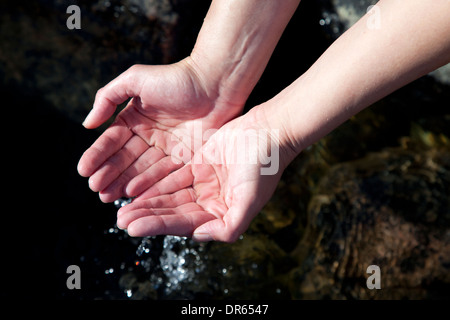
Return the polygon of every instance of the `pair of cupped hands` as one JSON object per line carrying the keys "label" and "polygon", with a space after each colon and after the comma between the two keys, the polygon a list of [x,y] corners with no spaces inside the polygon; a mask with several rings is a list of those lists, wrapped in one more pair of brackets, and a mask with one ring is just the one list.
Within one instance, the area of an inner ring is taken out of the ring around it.
{"label": "pair of cupped hands", "polygon": [[[191,237],[198,241],[215,241],[233,242],[246,230],[252,220],[271,197],[286,165],[282,159],[283,150],[277,149],[281,156],[277,171],[272,174],[261,174],[261,170],[268,162],[257,155],[267,155],[269,143],[252,143],[251,135],[260,132],[271,133],[266,115],[256,106],[242,116],[242,112],[245,101],[233,97],[233,92],[197,70],[191,60],[187,58],[177,63],[157,66],[137,65],[130,68],[97,92],[93,108],[82,125],[89,129],[96,128],[112,117],[118,105],[130,99],[127,105],[116,117],[114,121],[83,155],[78,164],[78,172],[85,177],[89,177],[89,187],[100,196],[102,202],[112,202],[122,197],[133,198],[131,203],[119,209],[117,215],[117,225],[133,236],[174,235]],[[245,161],[255,156],[258,161]],[[248,140],[244,132],[251,132]],[[277,143],[275,136],[271,143]]]}

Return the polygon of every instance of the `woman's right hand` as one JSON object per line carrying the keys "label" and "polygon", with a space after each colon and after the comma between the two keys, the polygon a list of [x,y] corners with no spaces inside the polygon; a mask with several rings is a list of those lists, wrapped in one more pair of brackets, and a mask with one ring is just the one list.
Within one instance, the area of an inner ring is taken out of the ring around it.
{"label": "woman's right hand", "polygon": [[[219,85],[196,69],[196,65],[190,57],[175,64],[162,66],[136,65],[132,67],[97,92],[93,108],[83,124],[87,128],[95,128],[102,124],[112,116],[118,105],[131,98],[127,106],[119,113],[114,122],[83,155],[78,164],[78,172],[85,177],[90,177],[89,186],[95,192],[99,191],[102,202],[110,202],[122,197],[135,197],[159,180],[183,165],[203,143],[203,132],[212,128],[218,128],[241,113],[244,102],[236,102],[219,95]],[[183,145],[183,154],[176,153],[173,147]]]}

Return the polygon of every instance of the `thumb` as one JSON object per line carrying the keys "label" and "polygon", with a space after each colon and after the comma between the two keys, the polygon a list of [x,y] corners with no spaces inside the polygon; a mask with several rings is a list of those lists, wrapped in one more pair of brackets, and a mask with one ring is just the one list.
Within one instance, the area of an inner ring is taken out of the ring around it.
{"label": "thumb", "polygon": [[83,127],[90,129],[98,127],[110,118],[114,113],[118,105],[124,102],[129,98],[139,95],[141,86],[143,73],[142,72],[142,66],[134,65],[120,75],[115,79],[99,90],[96,95],[93,107],[83,123]]}
{"label": "thumb", "polygon": [[193,240],[202,242],[209,241],[219,241],[231,243],[236,241],[247,229],[251,221],[251,219],[247,213],[240,209],[233,207],[228,210],[223,219],[218,218],[205,223],[195,230],[192,236]]}

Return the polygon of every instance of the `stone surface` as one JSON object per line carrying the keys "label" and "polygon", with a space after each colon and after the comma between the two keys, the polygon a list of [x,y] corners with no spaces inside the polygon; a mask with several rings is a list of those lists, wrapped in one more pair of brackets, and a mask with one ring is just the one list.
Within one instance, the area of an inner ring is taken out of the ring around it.
{"label": "stone surface", "polygon": [[[299,267],[291,271],[291,289],[295,298],[368,299],[416,299],[449,297],[450,279],[450,187],[450,152],[447,148],[424,150],[394,148],[371,154],[358,160],[333,166],[321,180],[309,204],[308,213],[308,222],[304,236],[293,253],[300,263]],[[366,268],[370,265],[378,265],[381,270],[381,290],[368,290],[366,286]]]}
{"label": "stone surface", "polygon": [[[65,299],[180,299],[357,298],[430,298],[449,297],[449,224],[448,211],[450,118],[448,104],[450,93],[447,86],[426,76],[398,91],[351,119],[332,133],[303,152],[286,170],[273,197],[252,223],[248,231],[234,244],[209,243],[199,244],[187,239],[172,237],[132,238],[114,226],[116,208],[102,204],[76,172],[76,164],[81,154],[99,134],[82,129],[80,124],[92,104],[96,90],[135,63],[170,63],[189,53],[210,1],[196,0],[149,1],[131,0],[92,0],[72,1],[82,9],[82,29],[77,31],[66,29],[66,2],[58,0],[38,0],[23,5],[16,1],[5,0],[0,3],[0,81],[2,94],[12,97],[4,111],[5,120],[19,119],[16,130],[25,129],[30,141],[8,139],[14,148],[6,149],[20,168],[11,180],[10,189],[21,197],[17,202],[24,205],[15,216],[20,223],[5,223],[13,231],[25,221],[32,222],[19,236],[4,233],[7,246],[21,237],[21,244],[8,250],[18,252],[17,258],[4,253],[5,275],[13,270],[22,270],[10,278],[1,294],[11,295],[12,288],[18,288],[13,296],[48,297],[43,292]],[[318,2],[301,2],[302,15],[297,15],[285,34],[257,88],[255,100],[261,101],[290,81],[288,75],[294,79],[321,54],[314,41],[325,44],[323,29],[332,26],[332,15],[320,18],[320,11],[335,14],[328,0],[322,8],[315,8]],[[77,292],[66,290],[67,265],[78,264],[83,272],[83,290]],[[366,269],[369,264],[378,264],[381,269],[382,290],[370,291],[365,287]],[[310,45],[297,52],[292,46],[300,40]],[[30,270],[36,275],[30,288]],[[43,207],[46,215],[35,212]],[[55,288],[48,284],[55,277]]]}

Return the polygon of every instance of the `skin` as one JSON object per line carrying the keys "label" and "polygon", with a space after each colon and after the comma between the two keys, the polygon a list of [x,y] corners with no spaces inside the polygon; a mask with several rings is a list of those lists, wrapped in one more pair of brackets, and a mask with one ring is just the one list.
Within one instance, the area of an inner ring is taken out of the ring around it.
{"label": "skin", "polygon": [[[153,66],[135,65],[98,91],[93,108],[82,125],[89,129],[96,128],[113,115],[116,106],[132,98],[126,107],[117,117],[115,121],[83,155],[78,164],[78,172],[85,177],[89,177],[89,187],[100,195],[102,202],[111,202],[121,197],[134,197],[171,172],[181,167],[179,160],[187,162],[203,143],[203,132],[219,127],[241,114],[246,100],[262,73],[286,25],[300,1],[214,0],[210,8],[191,55],[178,63],[166,66]],[[185,146],[185,152],[173,161],[173,150],[181,141]],[[194,134],[199,127],[200,134]]]}
{"label": "skin", "polygon": [[[190,236],[199,241],[216,241],[233,242],[245,231],[252,220],[272,195],[284,169],[303,149],[315,142],[362,109],[404,85],[450,61],[450,2],[446,0],[425,1],[419,0],[382,0],[377,4],[380,14],[380,29],[369,28],[370,14],[365,16],[329,47],[311,68],[289,86],[273,98],[234,120],[214,123],[211,127],[221,128],[193,152],[187,162],[170,173],[152,180],[133,202],[119,210],[117,224],[134,236],[168,234]],[[241,101],[256,82],[248,81],[257,79],[263,71],[254,66],[246,69],[247,64],[267,62],[272,46],[259,56],[257,50],[253,50],[252,39],[258,39],[258,28],[252,27],[259,15],[245,15],[245,10],[234,10],[243,13],[226,17],[223,10],[213,10],[215,5],[232,5],[215,0],[199,36],[209,50],[201,51],[199,44],[190,57],[196,61],[205,61],[206,69],[214,65],[207,62],[214,57],[204,55],[225,44],[211,44],[223,25],[231,26],[223,21],[234,18],[240,20],[234,24],[241,32],[234,35],[227,32],[223,39],[245,38],[244,42],[226,40],[225,43],[239,44],[235,48],[240,48],[237,60],[225,59],[225,73],[219,70],[219,91],[226,101]],[[117,139],[104,138],[107,148],[98,143],[87,151],[80,162],[79,170],[82,175],[94,177],[91,188],[101,190],[97,185],[105,186],[100,181],[111,179],[99,174],[106,163],[109,168],[125,168],[124,162],[107,160],[123,150],[127,143],[122,142],[128,135],[116,133]],[[229,132],[268,132],[270,144],[277,146],[279,154],[279,170],[274,175],[261,175],[265,155],[268,150],[268,143],[256,143],[249,149],[244,149],[240,138]],[[189,125],[190,121],[174,112],[179,106],[176,102],[160,111],[150,111],[150,118],[155,117],[163,124],[173,123],[172,128],[181,125]],[[256,163],[234,161],[243,151],[260,155]],[[174,98],[187,97],[186,103],[193,97],[184,94],[181,86],[170,86],[166,89],[176,91]],[[272,24],[279,20],[265,5],[253,9],[273,17]],[[162,146],[167,139],[153,133],[147,138]],[[283,21],[273,35],[272,44],[276,42],[287,21]],[[197,118],[209,126],[208,117],[216,112],[215,107],[208,107],[214,110]],[[126,133],[129,127],[115,123],[111,129]],[[248,87],[233,86],[241,77],[245,77]],[[232,4],[244,6],[256,3],[252,1],[239,1]],[[142,149],[129,147],[135,154]],[[293,11],[281,17],[288,20]],[[247,58],[246,54],[256,55],[260,58]],[[285,1],[292,5],[291,10],[295,9],[296,3]],[[272,135],[274,129],[278,129],[279,135]],[[261,40],[254,42],[256,46],[262,45]],[[99,125],[104,117],[93,122]],[[136,120],[136,128],[143,124]],[[142,156],[128,156],[139,160]],[[219,56],[227,53],[220,50]],[[159,147],[164,151],[171,148]],[[96,106],[101,110],[101,103]],[[224,117],[225,111],[218,118]]]}

